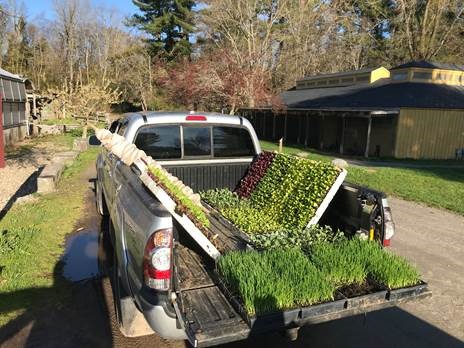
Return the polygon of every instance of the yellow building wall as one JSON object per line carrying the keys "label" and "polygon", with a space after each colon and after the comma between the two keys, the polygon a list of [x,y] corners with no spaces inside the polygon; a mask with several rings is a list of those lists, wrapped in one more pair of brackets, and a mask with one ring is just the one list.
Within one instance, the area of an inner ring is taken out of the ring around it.
{"label": "yellow building wall", "polygon": [[464,148],[464,110],[426,109],[401,108],[397,128],[397,133],[395,145],[395,157],[400,158],[429,159],[451,159],[455,158],[455,150]]}

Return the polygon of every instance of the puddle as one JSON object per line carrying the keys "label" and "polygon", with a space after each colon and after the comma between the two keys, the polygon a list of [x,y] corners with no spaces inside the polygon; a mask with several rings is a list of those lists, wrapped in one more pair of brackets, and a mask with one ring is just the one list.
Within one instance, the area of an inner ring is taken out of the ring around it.
{"label": "puddle", "polygon": [[61,260],[64,262],[63,272],[63,276],[67,279],[75,282],[99,276],[99,264],[98,260],[99,238],[99,232],[85,229],[71,235],[66,241],[66,247]]}

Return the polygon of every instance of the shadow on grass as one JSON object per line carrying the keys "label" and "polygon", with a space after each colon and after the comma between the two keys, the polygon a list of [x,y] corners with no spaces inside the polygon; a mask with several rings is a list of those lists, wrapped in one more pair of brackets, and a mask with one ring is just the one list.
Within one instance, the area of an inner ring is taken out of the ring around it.
{"label": "shadow on grass", "polygon": [[[80,241],[79,237],[84,231],[80,231],[70,236],[66,249],[65,256],[72,255],[84,266],[90,267],[87,271],[87,277],[83,274],[83,270],[79,268],[78,282],[71,282],[64,278],[63,274],[69,266],[67,260],[57,262],[52,275],[43,275],[44,277],[51,276],[54,280],[52,287],[22,289],[14,292],[0,294],[0,315],[15,311],[23,312],[18,317],[10,321],[0,329],[0,346],[5,347],[82,347],[113,347],[110,311],[106,305],[104,291],[105,277],[108,265],[105,250],[107,243],[102,240],[104,234],[96,231],[98,240],[88,238]],[[107,220],[102,220],[100,229],[104,231],[107,227]],[[95,277],[95,269],[100,270]]]}

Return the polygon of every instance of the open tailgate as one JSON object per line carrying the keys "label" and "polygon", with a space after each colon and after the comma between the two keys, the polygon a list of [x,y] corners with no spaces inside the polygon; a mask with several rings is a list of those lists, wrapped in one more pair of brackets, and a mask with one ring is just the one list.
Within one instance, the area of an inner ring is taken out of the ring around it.
{"label": "open tailgate", "polygon": [[190,249],[183,246],[178,246],[176,267],[178,310],[191,344],[195,347],[206,347],[244,339],[255,334],[289,328],[299,327],[304,325],[320,323],[394,306],[404,302],[426,297],[432,294],[426,283],[412,287],[390,291],[384,290],[351,298],[339,298],[334,301],[270,314],[256,318],[248,318],[241,307],[238,299],[233,296],[214,274],[214,268],[210,265],[205,264],[202,258]]}

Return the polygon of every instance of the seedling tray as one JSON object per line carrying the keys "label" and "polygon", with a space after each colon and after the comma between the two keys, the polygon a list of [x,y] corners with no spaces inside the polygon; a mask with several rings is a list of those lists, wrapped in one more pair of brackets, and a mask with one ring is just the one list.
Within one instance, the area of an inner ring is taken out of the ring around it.
{"label": "seedling tray", "polygon": [[372,279],[368,277],[366,281],[367,285],[371,287],[365,290],[364,293],[356,294],[350,296],[346,290],[340,289],[340,291],[343,295],[347,297],[347,301],[346,306],[347,309],[351,308],[362,307],[372,304],[384,302],[387,298],[388,289],[382,285],[376,282]]}
{"label": "seedling tray", "polygon": [[428,284],[422,281],[417,285],[413,286],[399,289],[389,290],[387,294],[387,299],[391,301],[396,301],[400,300],[404,298],[414,297],[419,295],[428,291]]}
{"label": "seedling tray", "polygon": [[310,317],[318,316],[334,312],[337,312],[347,308],[347,299],[344,295],[337,291],[335,294],[335,301],[326,302],[301,308],[301,312],[300,317],[303,319]]}
{"label": "seedling tray", "polygon": [[140,172],[139,178],[149,191],[158,199],[174,218],[185,230],[198,244],[211,258],[216,259],[220,257],[220,253],[210,240],[203,234],[189,217],[185,214],[179,214],[176,209],[176,203],[162,187],[156,184],[154,180],[148,175],[148,167],[142,160],[138,160],[134,162],[134,164]]}
{"label": "seedling tray", "polygon": [[298,308],[284,310],[255,316],[250,316],[244,307],[239,296],[237,296],[228,288],[226,283],[215,269],[215,279],[218,286],[237,312],[241,315],[245,322],[254,330],[268,330],[272,328],[278,328],[290,326],[296,322],[301,316],[301,308],[297,307]]}

